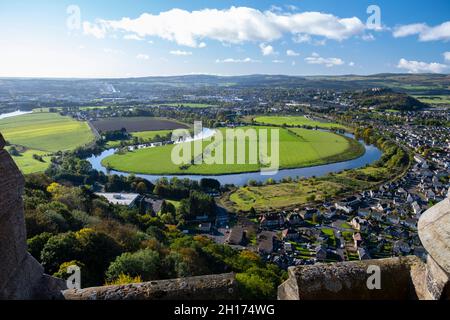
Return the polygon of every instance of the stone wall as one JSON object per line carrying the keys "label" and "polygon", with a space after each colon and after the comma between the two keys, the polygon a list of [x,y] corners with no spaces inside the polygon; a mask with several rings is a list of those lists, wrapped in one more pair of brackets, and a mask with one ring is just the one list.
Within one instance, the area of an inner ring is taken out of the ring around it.
{"label": "stone wall", "polygon": [[5,142],[0,133],[0,299],[13,299],[56,298],[60,296],[60,291],[64,286],[64,282],[60,280],[44,275],[44,268],[27,252],[26,239],[26,230],[25,226],[22,195],[24,186],[24,178],[8,153],[4,150]]}
{"label": "stone wall", "polygon": [[217,300],[231,300],[239,298],[235,276],[232,272],[228,274],[209,275],[203,276],[186,278],[154,281],[136,284],[97,287],[78,290],[73,289],[64,291],[64,297],[68,300],[208,300],[212,299]]}
{"label": "stone wall", "polygon": [[[379,300],[418,299],[419,297],[414,285],[412,274],[422,274],[424,270],[424,265],[419,258],[413,256],[411,257],[403,257],[375,260],[371,260],[326,264],[318,264],[310,266],[301,266],[289,268],[289,279],[279,287],[278,294],[278,299],[283,300]],[[375,266],[379,268],[380,272],[380,290],[374,289],[370,290],[366,282],[373,273],[368,266]]]}

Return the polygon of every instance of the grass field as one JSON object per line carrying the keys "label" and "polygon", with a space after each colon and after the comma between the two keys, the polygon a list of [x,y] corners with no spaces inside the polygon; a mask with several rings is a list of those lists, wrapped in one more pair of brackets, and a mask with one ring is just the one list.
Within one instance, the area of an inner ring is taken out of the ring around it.
{"label": "grass field", "polygon": [[[144,141],[153,139],[158,135],[162,137],[163,137],[172,132],[171,130],[158,130],[154,131],[150,131],[134,132],[130,134],[134,137],[137,137],[144,140]],[[107,146],[111,148],[115,148],[120,146],[121,142],[120,140],[116,140],[112,141],[108,141]],[[129,142],[131,141],[126,141]]]}
{"label": "grass field", "polygon": [[222,197],[221,202],[228,210],[236,212],[241,211],[249,211],[252,207],[259,211],[270,210],[279,210],[298,206],[302,206],[312,201],[327,201],[327,199],[336,197],[347,192],[351,192],[365,188],[370,188],[370,186],[387,179],[391,173],[384,168],[368,167],[355,170],[345,171],[340,173],[314,179],[308,179],[292,182],[259,186],[249,186],[238,188],[230,194],[226,194]]}
{"label": "grass field", "polygon": [[254,118],[255,122],[263,124],[280,126],[284,125],[291,126],[306,126],[317,127],[326,129],[335,128],[344,129],[348,129],[348,128],[340,124],[328,122],[323,122],[310,119],[304,116],[262,116]]}
{"label": "grass field", "polygon": [[273,210],[299,204],[304,204],[308,202],[307,198],[313,195],[318,199],[323,199],[325,194],[329,194],[343,191],[344,187],[340,184],[326,181],[319,181],[315,182],[308,180],[297,183],[298,182],[269,185],[253,187],[249,186],[240,188],[235,192],[230,195],[229,199],[232,203],[231,208],[236,211],[249,211],[252,207],[257,210]]}
{"label": "grass field", "polygon": [[100,132],[105,131],[109,131],[120,130],[124,127],[129,133],[136,132],[148,131],[167,130],[172,130],[180,128],[186,128],[188,126],[175,120],[162,118],[148,117],[118,117],[116,118],[108,118],[99,120],[92,123],[95,128]]}
{"label": "grass field", "polygon": [[87,123],[76,121],[69,117],[64,117],[54,113],[34,113],[0,120],[0,131],[8,142],[12,144],[24,146],[28,148],[43,151],[53,152],[70,150],[88,143],[92,141],[94,137]]}
{"label": "grass field", "polygon": [[415,98],[424,103],[430,104],[441,105],[450,105],[450,96],[446,95],[434,95],[430,96],[416,95]]}
{"label": "grass field", "polygon": [[[22,172],[23,174],[27,174],[45,171],[48,167],[50,163],[50,157],[47,152],[40,151],[38,150],[28,149],[25,151],[20,153],[20,156],[12,156],[13,159]],[[42,157],[43,162],[40,161],[33,158],[35,154]],[[6,149],[9,151],[9,148]]]}
{"label": "grass field", "polygon": [[[280,138],[279,154],[280,158],[280,168],[292,168],[312,166],[356,158],[364,153],[364,147],[355,141],[333,133],[297,128],[290,129],[272,128],[279,130]],[[174,164],[171,160],[171,153],[174,146],[170,145],[154,148],[148,148],[122,154],[115,154],[103,160],[104,165],[119,171],[150,174],[195,174],[214,175],[258,171],[262,168],[260,163],[252,164],[248,161],[249,147],[246,143],[246,164],[216,164],[210,165],[205,164],[182,166]],[[226,145],[231,142],[225,140],[220,145],[225,156],[226,153]],[[203,148],[211,144],[211,141],[204,141]],[[257,131],[270,128],[264,127],[255,127]],[[268,131],[268,141],[271,141],[270,129]],[[225,129],[220,129],[225,138]],[[235,143],[235,163],[237,147]],[[270,145],[268,148],[270,153]]]}

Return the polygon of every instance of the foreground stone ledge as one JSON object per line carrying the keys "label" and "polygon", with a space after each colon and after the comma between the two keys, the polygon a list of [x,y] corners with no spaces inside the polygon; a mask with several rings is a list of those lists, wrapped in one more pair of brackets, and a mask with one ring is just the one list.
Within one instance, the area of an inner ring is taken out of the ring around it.
{"label": "foreground stone ledge", "polygon": [[[414,256],[375,260],[371,260],[325,264],[319,264],[308,266],[289,267],[289,279],[280,286],[278,292],[278,298],[281,300],[370,300],[391,299],[395,300],[402,299],[416,299],[418,298],[411,275],[412,271],[423,270],[424,263],[418,258]],[[368,273],[369,266],[376,266],[380,268],[381,282],[381,290],[370,290],[367,286],[367,279],[374,273]],[[415,272],[419,275],[423,272]]]}
{"label": "foreground stone ledge", "polygon": [[133,284],[108,286],[88,288],[79,290],[73,289],[67,290],[63,292],[65,300],[234,300],[239,299],[237,284],[234,273],[210,275],[167,280],[162,280]]}
{"label": "foreground stone ledge", "polygon": [[436,300],[441,299],[450,299],[450,198],[448,198],[437,204],[425,212],[421,217],[418,224],[419,237],[428,254],[427,262],[426,281],[426,287],[429,294],[428,298]]}

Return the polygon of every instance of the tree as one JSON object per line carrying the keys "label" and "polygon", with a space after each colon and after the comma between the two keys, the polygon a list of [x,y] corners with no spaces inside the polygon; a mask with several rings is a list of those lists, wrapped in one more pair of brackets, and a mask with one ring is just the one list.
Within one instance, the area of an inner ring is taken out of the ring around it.
{"label": "tree", "polygon": [[140,276],[143,281],[148,281],[158,279],[161,261],[158,252],[150,249],[144,249],[133,253],[125,253],[116,258],[110,265],[106,273],[107,279],[109,281],[113,281],[119,278],[123,274],[132,277],[136,277]]}
{"label": "tree", "polygon": [[28,239],[27,242],[28,250],[33,257],[39,261],[41,257],[41,253],[44,247],[48,241],[53,235],[51,233],[45,232]]}
{"label": "tree", "polygon": [[59,234],[50,238],[47,242],[42,250],[41,255],[41,260],[43,265],[45,269],[49,274],[53,274],[58,271],[61,264],[68,261],[76,260],[80,256],[80,252],[79,243],[74,232],[67,232],[69,233]]}
{"label": "tree", "polygon": [[136,187],[136,192],[137,192],[142,195],[148,193],[147,185],[143,182],[139,182]]}

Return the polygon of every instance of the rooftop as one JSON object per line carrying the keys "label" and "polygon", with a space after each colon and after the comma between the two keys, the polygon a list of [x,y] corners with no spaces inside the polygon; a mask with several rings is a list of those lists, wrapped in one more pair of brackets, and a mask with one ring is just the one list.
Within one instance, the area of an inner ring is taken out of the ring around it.
{"label": "rooftop", "polygon": [[129,206],[133,204],[139,196],[139,194],[131,193],[96,193],[96,195],[101,196],[107,199],[107,201],[113,204]]}

